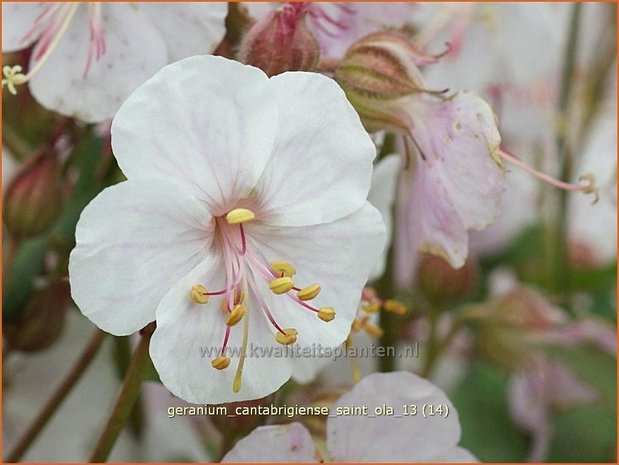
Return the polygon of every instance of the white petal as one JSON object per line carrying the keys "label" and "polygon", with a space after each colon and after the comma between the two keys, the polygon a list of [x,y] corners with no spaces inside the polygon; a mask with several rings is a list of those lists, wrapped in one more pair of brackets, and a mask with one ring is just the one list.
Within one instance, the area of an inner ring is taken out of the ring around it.
{"label": "white petal", "polygon": [[222,463],[235,462],[274,462],[307,463],[316,462],[314,443],[308,430],[300,423],[296,422],[288,424],[258,427],[250,434],[238,442],[224,457],[221,461]]}
{"label": "white petal", "polygon": [[330,222],[354,212],[364,204],[370,187],[373,160],[377,150],[363,127],[357,115],[340,88],[333,80],[315,73],[289,72],[271,78],[270,83],[279,111],[278,128],[272,156],[256,189],[258,198],[261,203],[261,218],[268,223],[284,226],[302,226]]}
{"label": "white petal", "polygon": [[120,167],[129,179],[156,175],[180,180],[201,200],[205,201],[215,217],[235,208],[238,199],[249,197],[270,156],[277,122],[277,109],[268,88],[268,78],[258,69],[219,57],[199,56],[185,59],[165,67],[131,96],[119,111],[112,124],[112,145]]}
{"label": "white petal", "polygon": [[37,37],[36,35],[27,36],[34,26],[37,18],[44,10],[45,5],[41,3],[19,2],[2,2],[2,52],[7,53],[23,49],[30,45]]}
{"label": "white petal", "polygon": [[149,78],[167,62],[166,46],[157,30],[152,25],[145,15],[128,4],[117,3],[102,5],[102,15],[106,46],[106,50],[99,60],[93,59],[86,75],[90,31],[88,20],[88,8],[83,5],[79,8],[69,28],[57,47],[30,82],[30,88],[37,101],[49,109],[89,122],[98,122],[113,117],[116,111],[133,90]]}
{"label": "white petal", "polygon": [[[460,427],[457,412],[445,394],[430,382],[411,373],[401,372],[372,374],[362,379],[351,391],[340,398],[334,406],[367,406],[368,414],[373,415],[376,407],[381,407],[385,404],[394,408],[394,414],[402,415],[404,405],[416,405],[419,413],[414,416],[405,416],[385,415],[372,417],[343,415],[329,418],[327,422],[327,437],[328,447],[333,461],[352,462],[359,461],[420,462],[435,461],[443,454],[452,450],[458,443],[460,436]],[[449,409],[449,416],[422,416],[422,408],[424,404],[436,406],[447,405]]]}
{"label": "white petal", "polygon": [[378,209],[381,214],[386,227],[387,235],[387,243],[379,261],[373,270],[369,278],[369,282],[375,280],[381,277],[385,271],[386,263],[386,255],[391,243],[393,232],[393,211],[398,175],[400,169],[401,161],[400,156],[396,154],[392,154],[382,159],[375,165],[370,192],[369,191],[368,200],[372,205]]}
{"label": "white petal", "polygon": [[225,268],[221,257],[211,256],[190,273],[179,281],[162,300],[156,312],[157,328],[152,338],[150,349],[151,357],[163,383],[173,393],[187,402],[215,404],[261,398],[275,391],[291,376],[290,359],[278,356],[274,349],[281,350],[259,309],[255,305],[255,298],[250,294],[245,300],[249,321],[249,344],[243,372],[241,391],[233,393],[233,382],[242,345],[243,321],[232,327],[228,344],[229,355],[232,360],[228,368],[218,371],[211,366],[211,361],[219,356],[225,332],[224,314],[221,309],[221,297],[211,297],[207,304],[195,304],[189,296],[191,286],[200,283],[209,290],[216,291],[225,288]]}
{"label": "white petal", "polygon": [[82,212],[76,231],[76,248],[71,252],[69,268],[72,296],[84,315],[105,331],[118,335],[131,334],[155,319],[155,311],[161,299],[177,281],[203,260],[211,243],[213,228],[210,215],[198,201],[171,182],[157,178],[124,182],[103,191]]}
{"label": "white petal", "polygon": [[188,57],[212,52],[225,35],[225,21],[228,11],[227,4],[219,2],[197,3],[165,3],[136,3],[141,9],[149,15],[156,28],[161,32],[168,46],[168,61],[173,62]]}
{"label": "white petal", "polygon": [[333,223],[306,227],[286,228],[272,227],[249,223],[247,230],[248,238],[268,261],[285,260],[294,265],[298,273],[294,276],[295,284],[300,288],[317,282],[321,287],[321,293],[309,303],[316,307],[329,306],[336,310],[336,318],[328,323],[321,321],[313,311],[303,308],[286,295],[275,295],[269,290],[267,281],[263,279],[256,282],[266,302],[281,328],[294,327],[299,331],[297,344],[302,347],[311,347],[315,344],[327,348],[336,347],[344,341],[349,333],[352,322],[356,315],[363,287],[385,244],[385,229],[379,212],[367,202],[364,207],[353,214]]}

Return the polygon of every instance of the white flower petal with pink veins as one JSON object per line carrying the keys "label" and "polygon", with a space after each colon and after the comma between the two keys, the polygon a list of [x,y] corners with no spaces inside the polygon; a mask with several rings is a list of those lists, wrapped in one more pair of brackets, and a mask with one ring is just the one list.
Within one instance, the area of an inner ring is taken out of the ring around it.
{"label": "white flower petal with pink veins", "polygon": [[[344,55],[349,46],[358,39],[372,32],[387,29],[395,29],[403,27],[411,20],[415,5],[410,2],[351,2],[312,2],[307,4],[308,22],[319,43],[323,56],[334,57],[340,57]],[[275,8],[280,8],[282,3],[262,2],[247,2],[245,4],[252,15],[259,19],[263,17]]]}
{"label": "white flower petal with pink veins", "polygon": [[102,329],[116,335],[127,335],[139,330],[155,319],[155,311],[159,302],[172,286],[205,259],[214,236],[214,228],[211,215],[203,209],[201,203],[189,194],[179,185],[169,180],[153,178],[133,180],[106,189],[87,206],[82,213],[76,229],[76,247],[71,253],[69,271],[71,279],[72,296],[84,314]]}
{"label": "white flower petal with pink veins", "polygon": [[[224,21],[227,11],[226,3],[186,5],[131,3],[104,4],[99,2],[84,4],[66,2],[48,3],[3,3],[3,51],[15,51],[36,43],[26,75],[33,96],[44,106],[54,111],[89,122],[98,122],[112,117],[131,92],[167,63],[196,53],[210,53],[222,38],[225,32]],[[178,34],[191,34],[192,40],[186,40],[183,47]]]}
{"label": "white flower petal with pink veins", "polygon": [[[362,379],[351,391],[344,395],[330,408],[331,414],[327,420],[327,457],[320,457],[323,461],[352,462],[478,462],[469,451],[458,446],[461,431],[457,413],[446,395],[429,381],[407,372],[393,372],[372,374]],[[299,422],[290,425],[260,427],[243,439],[224,457],[223,462],[315,461],[308,431]],[[449,408],[449,416],[423,416],[421,409],[424,404]],[[353,406],[367,406],[368,415],[335,415],[337,407],[348,407]],[[394,415],[373,415],[375,408],[385,406],[394,407]],[[402,416],[403,405],[416,405],[419,410],[418,415]]]}
{"label": "white flower petal with pink veins", "polygon": [[292,374],[291,346],[335,346],[346,340],[364,286],[386,243],[385,227],[379,212],[367,202],[375,147],[336,82],[311,73],[285,73],[269,80],[261,70],[219,57],[198,56],[168,66],[133,93],[112,122],[112,149],[128,181],[103,192],[84,210],[76,231],[77,245],[71,256],[70,271],[73,297],[83,313],[107,331],[125,335],[156,319],[157,325],[149,351],[164,384],[181,399],[198,403],[218,403],[260,398],[278,389]]}
{"label": "white flower petal with pink veins", "polygon": [[415,157],[409,178],[404,184],[401,210],[403,214],[399,232],[414,253],[427,252],[442,256],[454,267],[463,266],[468,254],[468,230],[481,230],[491,224],[498,214],[505,174],[498,158],[500,139],[494,115],[488,105],[474,93],[464,91],[444,100],[424,95],[411,99],[407,112],[411,120],[411,136],[418,153]]}

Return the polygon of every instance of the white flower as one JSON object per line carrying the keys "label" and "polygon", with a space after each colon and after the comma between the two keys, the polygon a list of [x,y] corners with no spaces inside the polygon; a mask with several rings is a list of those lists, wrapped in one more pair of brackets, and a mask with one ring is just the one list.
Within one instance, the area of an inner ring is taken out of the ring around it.
{"label": "white flower", "polygon": [[217,403],[260,398],[278,389],[292,374],[292,358],[281,356],[286,344],[336,346],[346,339],[365,283],[385,244],[385,228],[379,212],[366,201],[370,185],[375,147],[340,88],[331,80],[315,73],[285,73],[270,79],[260,70],[218,57],[200,56],[169,65],[130,96],[112,123],[112,144],[116,158],[128,181],[103,191],[83,212],[76,231],[76,247],[70,258],[71,293],[82,312],[101,328],[116,335],[130,334],[156,319],[157,325],[149,352],[165,386],[182,399],[198,403]]}
{"label": "white flower", "polygon": [[44,107],[90,122],[96,122],[111,118],[130,93],[166,64],[192,55],[210,53],[223,37],[225,30],[224,22],[227,12],[227,3],[139,3],[65,2],[45,3],[7,2],[2,5],[2,37],[3,53],[21,50],[35,43],[27,74],[20,69],[4,68],[4,83],[14,93],[14,86],[28,82],[33,95]]}
{"label": "white flower", "polygon": [[[375,164],[372,179],[371,186],[368,196],[368,200],[381,214],[387,230],[387,242],[379,259],[367,281],[371,282],[381,277],[384,273],[386,266],[386,258],[392,237],[393,208],[395,199],[395,192],[401,161],[401,157],[395,153],[383,158]],[[343,368],[341,363],[334,362],[332,357],[320,356],[314,353],[309,357],[301,357],[295,362],[292,377],[296,382],[304,384],[315,380],[320,371],[330,365],[339,370]],[[362,308],[362,302],[360,302],[353,328],[359,318],[372,317],[371,325],[375,328],[378,321],[378,313],[369,316]],[[369,363],[375,364],[377,360],[367,359]],[[343,359],[342,363],[349,363],[349,359]],[[324,349],[337,349],[329,347]]]}
{"label": "white flower", "polygon": [[[468,451],[458,446],[461,431],[457,412],[445,394],[430,382],[411,373],[403,372],[384,373],[368,375],[349,392],[341,397],[331,409],[331,415],[327,420],[327,447],[328,457],[316,454],[312,438],[307,430],[299,423],[260,427],[244,438],[224,457],[223,462],[316,462],[320,459],[339,462],[477,462],[476,458]],[[446,416],[423,416],[422,405],[447,406],[450,413]],[[368,415],[334,415],[338,407],[349,407],[353,405],[361,407],[366,406]],[[386,406],[394,408],[393,415],[374,415],[375,408]],[[402,416],[405,404],[412,413],[412,405],[417,407],[417,415]]]}

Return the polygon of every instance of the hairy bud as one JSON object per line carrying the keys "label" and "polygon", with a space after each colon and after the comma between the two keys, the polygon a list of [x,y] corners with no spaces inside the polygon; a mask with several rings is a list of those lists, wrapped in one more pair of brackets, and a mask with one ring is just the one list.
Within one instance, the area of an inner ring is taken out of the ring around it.
{"label": "hairy bud", "polygon": [[406,131],[410,122],[402,106],[402,99],[420,92],[426,92],[424,81],[418,66],[436,62],[439,57],[426,55],[413,45],[411,41],[403,35],[392,31],[372,33],[364,37],[351,46],[336,71],[334,76],[359,114],[366,128],[371,132],[379,130]]}
{"label": "hairy bud", "polygon": [[428,299],[437,302],[449,302],[456,301],[470,294],[475,288],[479,280],[479,272],[477,263],[470,257],[461,268],[455,269],[442,257],[430,255],[424,255],[419,265],[417,283],[418,287]]}
{"label": "hairy bud", "polygon": [[17,322],[5,327],[4,334],[11,349],[31,352],[41,351],[49,347],[58,339],[64,326],[66,311],[70,303],[70,295],[69,282],[65,280],[57,280],[48,287],[34,292],[26,304]]}
{"label": "hairy bud", "polygon": [[15,176],[6,190],[4,201],[3,219],[6,226],[11,233],[19,237],[28,237],[37,235],[45,231],[53,224],[61,210],[62,204],[62,180],[60,170],[60,164],[56,153],[49,151],[41,151],[28,161]]}
{"label": "hairy bud", "polygon": [[279,9],[270,13],[260,20],[253,24],[242,40],[238,56],[239,61],[261,68],[267,75],[272,76],[288,71],[313,70],[317,65],[320,54],[318,42],[308,28],[306,21],[307,7],[302,3],[292,3],[284,5]]}

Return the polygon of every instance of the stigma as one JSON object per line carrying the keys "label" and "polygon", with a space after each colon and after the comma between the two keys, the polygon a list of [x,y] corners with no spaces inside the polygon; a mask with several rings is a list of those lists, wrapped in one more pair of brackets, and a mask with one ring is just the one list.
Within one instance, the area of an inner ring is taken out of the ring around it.
{"label": "stigma", "polygon": [[[37,42],[31,62],[33,64],[25,75],[21,66],[4,66],[2,70],[3,75],[2,82],[2,87],[6,87],[12,95],[17,94],[17,87],[30,81],[38,73],[55,51],[71,25],[80,6],[81,2],[59,2],[45,5],[31,28],[22,39],[23,43]],[[99,60],[106,51],[105,38],[101,8],[101,2],[93,2],[88,4],[88,26],[90,31],[87,57],[83,75],[86,79],[93,60]]]}

